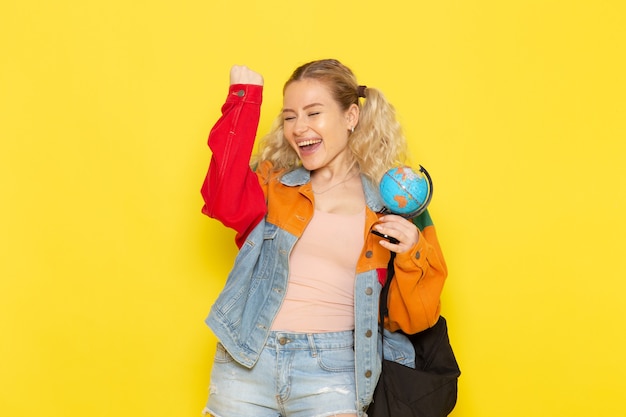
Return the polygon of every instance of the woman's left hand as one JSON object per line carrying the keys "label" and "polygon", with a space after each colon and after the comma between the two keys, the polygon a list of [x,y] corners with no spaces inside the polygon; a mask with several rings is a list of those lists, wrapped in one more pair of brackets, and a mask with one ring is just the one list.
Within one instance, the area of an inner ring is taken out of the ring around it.
{"label": "woman's left hand", "polygon": [[398,253],[403,253],[412,249],[419,240],[419,232],[416,226],[410,221],[400,216],[391,214],[379,218],[379,222],[373,227],[376,231],[394,238],[399,242],[397,243],[392,243],[384,239],[379,240],[381,245],[391,251]]}

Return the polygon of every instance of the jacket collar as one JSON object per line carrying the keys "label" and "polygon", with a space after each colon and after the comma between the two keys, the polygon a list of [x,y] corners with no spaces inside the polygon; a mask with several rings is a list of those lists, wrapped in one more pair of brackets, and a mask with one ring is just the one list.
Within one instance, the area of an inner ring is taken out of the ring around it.
{"label": "jacket collar", "polygon": [[[366,176],[361,175],[361,179],[365,196],[367,206],[374,212],[383,212],[385,208],[377,188]],[[310,171],[309,171],[303,167],[299,167],[294,170],[288,172],[281,176],[280,182],[284,185],[289,186],[302,186],[310,181]]]}

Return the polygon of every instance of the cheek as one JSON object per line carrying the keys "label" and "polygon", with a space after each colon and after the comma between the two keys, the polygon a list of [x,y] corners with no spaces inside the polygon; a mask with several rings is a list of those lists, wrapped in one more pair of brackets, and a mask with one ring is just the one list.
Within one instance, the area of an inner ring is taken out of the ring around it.
{"label": "cheek", "polygon": [[288,143],[293,150],[297,153],[298,153],[298,149],[299,150],[297,146],[293,142],[289,141],[288,142]]}
{"label": "cheek", "polygon": [[293,146],[293,135],[291,129],[287,126],[283,125],[282,130],[283,137],[289,144]]}
{"label": "cheek", "polygon": [[283,131],[283,136],[288,145],[297,152],[298,151],[298,147],[296,145],[292,135],[290,135],[287,131]]}

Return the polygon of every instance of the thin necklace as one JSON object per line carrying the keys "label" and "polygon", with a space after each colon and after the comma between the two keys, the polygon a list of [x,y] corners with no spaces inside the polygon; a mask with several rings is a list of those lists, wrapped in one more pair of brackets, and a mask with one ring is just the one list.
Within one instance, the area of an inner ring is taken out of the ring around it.
{"label": "thin necklace", "polygon": [[323,194],[336,187],[348,181],[353,178],[358,174],[359,174],[359,171],[356,171],[355,173],[343,180],[333,185],[322,191],[316,191],[312,188],[314,194]]}

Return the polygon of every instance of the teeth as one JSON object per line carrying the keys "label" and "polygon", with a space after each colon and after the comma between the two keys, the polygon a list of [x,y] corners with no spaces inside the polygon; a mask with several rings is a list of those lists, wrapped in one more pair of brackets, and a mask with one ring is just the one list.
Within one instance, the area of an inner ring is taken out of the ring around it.
{"label": "teeth", "polygon": [[319,143],[322,141],[318,139],[315,140],[308,140],[298,143],[299,148],[300,147],[309,146],[314,144]]}

